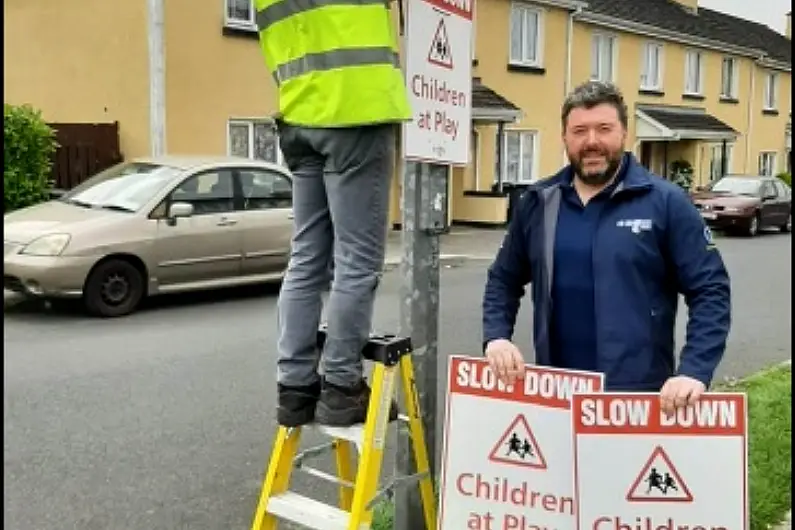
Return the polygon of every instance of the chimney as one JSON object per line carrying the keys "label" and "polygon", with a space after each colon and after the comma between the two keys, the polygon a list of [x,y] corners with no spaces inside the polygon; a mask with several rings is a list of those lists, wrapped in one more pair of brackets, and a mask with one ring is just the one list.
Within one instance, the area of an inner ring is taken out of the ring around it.
{"label": "chimney", "polygon": [[698,9],[698,0],[672,0],[681,5],[685,9],[691,13],[696,14]]}
{"label": "chimney", "polygon": [[785,36],[789,39],[791,39],[791,11],[786,14],[786,23]]}

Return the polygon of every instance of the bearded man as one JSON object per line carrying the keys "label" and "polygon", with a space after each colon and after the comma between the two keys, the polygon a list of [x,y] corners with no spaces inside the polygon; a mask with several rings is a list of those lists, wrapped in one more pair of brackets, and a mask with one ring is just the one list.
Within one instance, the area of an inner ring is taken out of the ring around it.
{"label": "bearded man", "polygon": [[[562,138],[570,163],[555,175],[531,185],[520,198],[503,242],[488,273],[482,307],[483,347],[491,366],[502,381],[509,384],[522,377],[526,360],[512,341],[517,313],[527,285],[531,283],[535,364],[605,373],[606,391],[660,392],[661,408],[669,414],[696,401],[709,386],[724,353],[731,322],[730,282],[726,267],[706,225],[684,189],[648,172],[625,147],[629,114],[620,90],[608,83],[589,82],[575,88],[562,107]],[[674,341],[676,315],[680,293],[689,307],[686,341],[676,363]]]}

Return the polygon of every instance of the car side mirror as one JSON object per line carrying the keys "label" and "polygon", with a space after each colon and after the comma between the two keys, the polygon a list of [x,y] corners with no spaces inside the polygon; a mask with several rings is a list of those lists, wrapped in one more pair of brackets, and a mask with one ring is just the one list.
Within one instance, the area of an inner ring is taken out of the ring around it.
{"label": "car side mirror", "polygon": [[774,200],[776,197],[776,195],[770,193],[763,195],[763,200],[767,201],[770,200]]}
{"label": "car side mirror", "polygon": [[168,212],[168,218],[169,224],[173,225],[176,224],[176,220],[181,217],[184,218],[192,216],[194,212],[194,208],[192,204],[184,202],[175,202],[170,205]]}

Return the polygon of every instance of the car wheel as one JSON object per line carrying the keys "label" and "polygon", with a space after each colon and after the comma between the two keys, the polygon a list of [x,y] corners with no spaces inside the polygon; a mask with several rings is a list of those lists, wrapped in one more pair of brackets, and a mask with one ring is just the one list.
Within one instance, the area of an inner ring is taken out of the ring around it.
{"label": "car wheel", "polygon": [[792,226],[791,211],[788,215],[786,223],[781,227],[781,231],[787,233],[791,232],[792,228]]}
{"label": "car wheel", "polygon": [[760,217],[757,212],[749,221],[747,233],[749,236],[753,237],[757,235],[759,230],[760,221]]}
{"label": "car wheel", "polygon": [[84,292],[84,303],[88,312],[94,316],[107,317],[115,317],[127,315],[135,310],[143,297],[144,291],[144,278],[140,270],[128,261],[121,259],[110,259],[97,265],[89,275]]}

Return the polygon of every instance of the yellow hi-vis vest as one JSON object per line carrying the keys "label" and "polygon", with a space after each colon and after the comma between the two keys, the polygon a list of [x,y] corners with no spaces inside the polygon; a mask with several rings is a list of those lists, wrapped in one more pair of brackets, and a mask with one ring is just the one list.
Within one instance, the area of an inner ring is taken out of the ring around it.
{"label": "yellow hi-vis vest", "polygon": [[404,79],[400,69],[397,40],[386,0],[254,0],[260,44],[266,65],[277,82],[281,119],[290,124],[311,127],[344,127],[411,120],[411,113]]}

